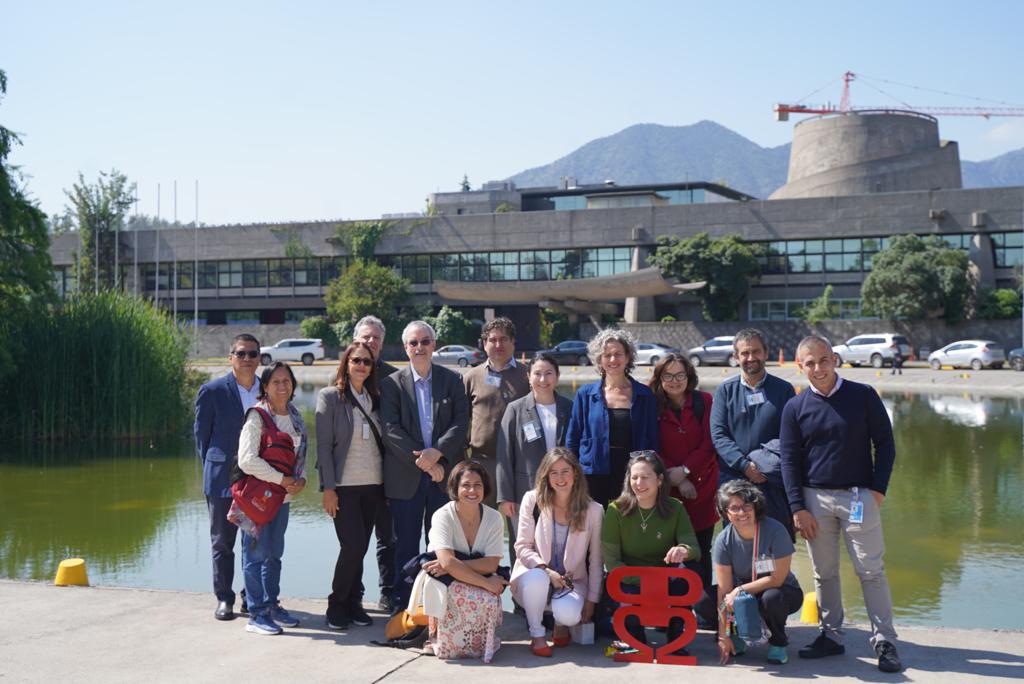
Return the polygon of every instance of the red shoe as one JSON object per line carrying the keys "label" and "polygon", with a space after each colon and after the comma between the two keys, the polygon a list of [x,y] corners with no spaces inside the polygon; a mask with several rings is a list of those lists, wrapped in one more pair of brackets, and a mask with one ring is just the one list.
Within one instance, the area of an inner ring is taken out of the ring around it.
{"label": "red shoe", "polygon": [[531,652],[536,656],[550,658],[553,654],[551,647],[546,644],[546,642],[544,646],[536,646],[531,643],[530,648]]}
{"label": "red shoe", "polygon": [[560,637],[552,635],[552,642],[555,647],[566,647],[570,645],[571,641],[571,634],[567,634]]}

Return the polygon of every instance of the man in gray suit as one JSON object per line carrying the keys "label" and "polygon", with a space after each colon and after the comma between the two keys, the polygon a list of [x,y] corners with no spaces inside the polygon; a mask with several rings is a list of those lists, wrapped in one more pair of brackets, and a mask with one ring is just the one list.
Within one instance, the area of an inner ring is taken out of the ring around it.
{"label": "man in gray suit", "polygon": [[382,380],[380,413],[386,450],[384,461],[384,483],[394,525],[396,579],[392,590],[395,609],[404,608],[408,602],[411,585],[403,580],[401,570],[406,563],[420,552],[419,538],[430,530],[431,515],[447,502],[446,479],[453,465],[463,458],[469,421],[469,408],[461,376],[431,362],[437,336],[431,326],[422,321],[414,321],[403,330],[402,341],[411,365]]}

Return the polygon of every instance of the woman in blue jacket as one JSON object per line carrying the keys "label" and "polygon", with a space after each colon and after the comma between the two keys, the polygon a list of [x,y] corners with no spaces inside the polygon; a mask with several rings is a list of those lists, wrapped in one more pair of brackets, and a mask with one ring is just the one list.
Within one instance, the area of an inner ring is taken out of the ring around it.
{"label": "woman in blue jacket", "polygon": [[605,506],[622,492],[630,451],[659,450],[656,400],[653,391],[630,376],[636,356],[635,339],[624,330],[606,329],[599,332],[588,344],[588,355],[602,376],[598,382],[581,387],[576,395],[566,437],[566,446],[576,453],[587,478],[591,498]]}

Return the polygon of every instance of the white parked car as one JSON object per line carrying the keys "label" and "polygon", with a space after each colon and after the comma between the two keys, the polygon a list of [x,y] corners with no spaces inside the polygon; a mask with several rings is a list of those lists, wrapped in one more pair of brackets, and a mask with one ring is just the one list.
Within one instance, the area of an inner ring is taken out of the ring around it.
{"label": "white parked car", "polygon": [[322,339],[285,339],[272,346],[261,347],[261,364],[265,366],[278,361],[300,361],[305,365],[311,365],[316,360],[321,360],[326,356]]}
{"label": "white parked car", "polygon": [[635,365],[649,365],[654,366],[667,354],[672,353],[679,354],[681,350],[658,343],[637,343],[637,355],[635,361]]}
{"label": "white parked car", "polygon": [[870,364],[875,368],[881,368],[886,365],[891,365],[897,348],[905,361],[914,351],[906,336],[892,333],[861,334],[833,347],[833,352],[839,357],[838,366],[849,362],[854,367],[864,364]]}
{"label": "white parked car", "polygon": [[944,365],[956,367],[969,367],[976,371],[986,368],[1000,369],[1006,361],[1006,355],[1003,346],[996,342],[988,340],[962,340],[950,344],[931,353],[927,359],[932,369],[938,370]]}

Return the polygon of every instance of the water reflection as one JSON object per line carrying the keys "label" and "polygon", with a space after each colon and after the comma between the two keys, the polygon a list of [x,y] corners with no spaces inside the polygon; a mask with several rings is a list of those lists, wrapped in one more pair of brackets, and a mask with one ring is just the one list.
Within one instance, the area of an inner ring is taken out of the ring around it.
{"label": "water reflection", "polygon": [[[899,393],[882,396],[894,423],[898,457],[884,511],[888,569],[898,622],[962,627],[1017,628],[1024,601],[1011,590],[1024,563],[1024,405],[1017,399]],[[0,454],[0,577],[51,579],[60,560],[71,555],[87,558],[92,583],[201,591],[210,591],[207,515],[201,487],[201,471],[189,435],[158,442],[32,446]],[[284,564],[283,594],[325,598],[338,548],[332,525],[320,508],[315,478],[293,505]],[[844,601],[851,619],[865,621],[859,585],[846,560],[843,565]],[[317,385],[302,385],[295,399],[312,428]],[[813,584],[804,546],[799,543],[794,569],[806,590]],[[367,600],[377,598],[376,567],[371,551],[366,564]]]}

